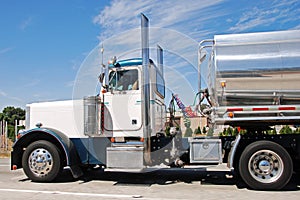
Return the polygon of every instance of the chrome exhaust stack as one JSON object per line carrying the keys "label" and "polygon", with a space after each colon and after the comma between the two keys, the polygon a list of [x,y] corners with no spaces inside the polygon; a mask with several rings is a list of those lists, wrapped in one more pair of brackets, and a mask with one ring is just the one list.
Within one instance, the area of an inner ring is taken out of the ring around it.
{"label": "chrome exhaust stack", "polygon": [[163,62],[163,50],[158,44],[157,47],[157,62],[158,68],[161,73],[162,77],[164,77]]}
{"label": "chrome exhaust stack", "polygon": [[151,164],[151,139],[150,141],[151,133],[151,128],[150,107],[150,89],[149,68],[149,21],[147,17],[143,14],[141,14],[141,32],[142,54],[142,68],[143,66],[142,75],[142,116],[143,126],[144,148],[144,159],[145,165],[150,164]]}

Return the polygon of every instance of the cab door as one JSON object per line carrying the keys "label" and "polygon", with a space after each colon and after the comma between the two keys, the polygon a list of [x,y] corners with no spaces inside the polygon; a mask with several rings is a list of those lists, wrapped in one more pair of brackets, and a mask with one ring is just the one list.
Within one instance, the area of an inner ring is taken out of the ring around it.
{"label": "cab door", "polygon": [[104,104],[105,108],[104,117],[105,120],[104,125],[104,130],[112,132],[114,137],[137,136],[141,136],[142,123],[141,102],[141,91],[139,86],[140,82],[139,78],[140,73],[138,68],[128,68],[124,69],[120,68],[111,71],[109,75],[109,92],[105,93],[104,98]]}

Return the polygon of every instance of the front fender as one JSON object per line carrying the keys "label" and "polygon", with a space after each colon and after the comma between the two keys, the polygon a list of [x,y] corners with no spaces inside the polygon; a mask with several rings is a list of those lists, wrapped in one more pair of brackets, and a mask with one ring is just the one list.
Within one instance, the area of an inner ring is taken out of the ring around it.
{"label": "front fender", "polygon": [[11,153],[11,169],[15,169],[22,168],[22,156],[27,146],[36,141],[41,140],[45,140],[51,142],[57,146],[61,152],[64,166],[72,166],[77,165],[81,163],[76,149],[73,143],[72,142],[66,135],[59,131],[54,129],[48,128],[36,128],[34,129],[28,130],[22,133],[23,136],[18,140],[17,140],[13,146],[13,150]]}

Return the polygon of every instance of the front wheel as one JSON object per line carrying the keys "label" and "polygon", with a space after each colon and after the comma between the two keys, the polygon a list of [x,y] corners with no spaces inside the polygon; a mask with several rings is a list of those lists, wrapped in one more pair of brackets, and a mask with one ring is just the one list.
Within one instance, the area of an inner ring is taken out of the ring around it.
{"label": "front wheel", "polygon": [[248,186],[253,189],[262,190],[279,190],[283,188],[290,181],[293,171],[293,165],[292,160],[290,156],[286,150],[281,146],[276,143],[269,141],[259,141],[248,145],[242,153],[240,158],[239,165],[239,173],[241,177]]}
{"label": "front wheel", "polygon": [[49,182],[54,180],[59,174],[62,170],[62,163],[60,157],[59,150],[54,144],[44,140],[40,140],[33,143],[28,146],[25,151],[22,158],[22,163],[24,172],[32,181],[39,182]]}

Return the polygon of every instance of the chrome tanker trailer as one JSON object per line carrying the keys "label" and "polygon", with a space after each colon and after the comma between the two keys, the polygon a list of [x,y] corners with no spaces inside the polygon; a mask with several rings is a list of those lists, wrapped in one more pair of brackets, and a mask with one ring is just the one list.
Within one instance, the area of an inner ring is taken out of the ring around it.
{"label": "chrome tanker trailer", "polygon": [[275,188],[289,180],[294,169],[299,171],[300,135],[290,134],[278,134],[283,127],[288,127],[290,133],[294,132],[299,133],[300,117],[300,30],[285,31],[239,34],[217,35],[211,40],[204,40],[200,42],[199,55],[199,77],[203,76],[199,83],[206,83],[206,89],[200,90],[207,99],[210,108],[204,110],[208,118],[208,126],[215,131],[230,127],[238,129],[240,133],[234,143],[229,156],[228,165],[234,168],[235,172],[252,188],[262,189]]}
{"label": "chrome tanker trailer", "polygon": [[293,31],[288,31],[223,35],[216,35],[213,40],[206,40],[201,43],[207,45],[201,46],[199,54],[203,61],[203,56],[207,55],[205,50],[210,46],[211,52],[207,67],[204,67],[207,74],[207,85],[210,96],[212,124],[224,124],[242,127],[249,130],[258,131],[263,131],[271,125],[299,125],[300,114],[300,31],[297,30]]}

